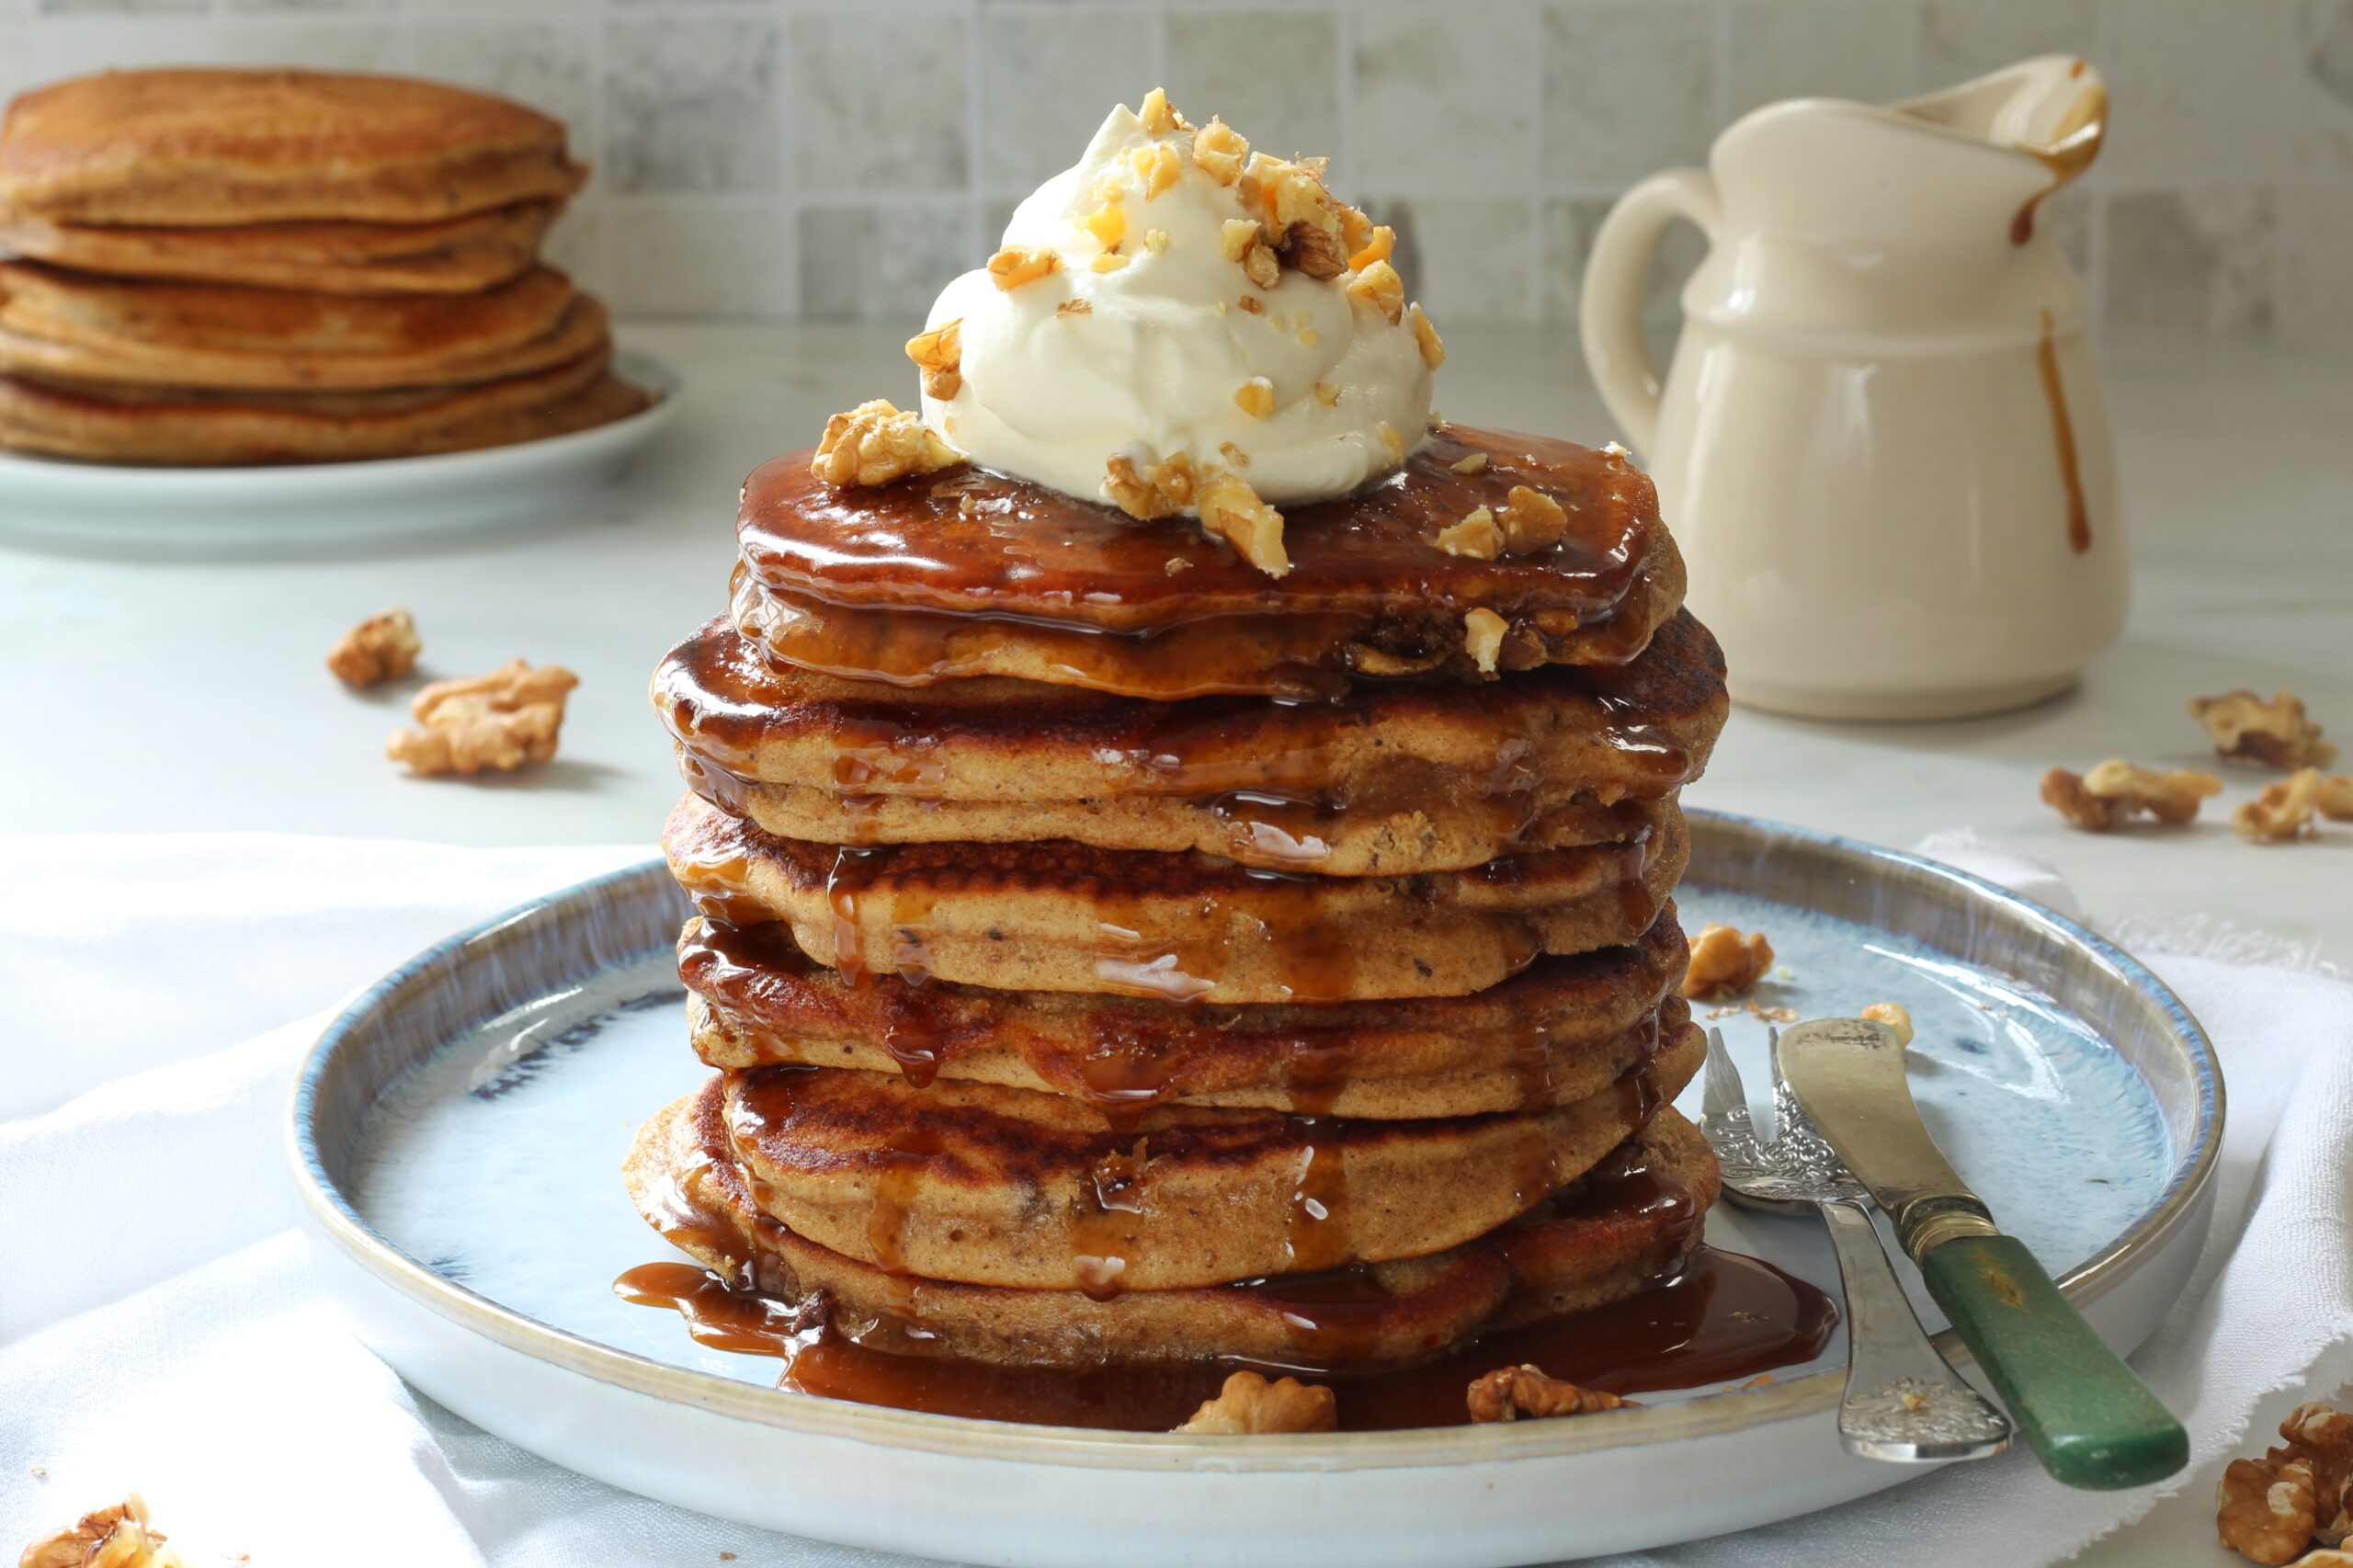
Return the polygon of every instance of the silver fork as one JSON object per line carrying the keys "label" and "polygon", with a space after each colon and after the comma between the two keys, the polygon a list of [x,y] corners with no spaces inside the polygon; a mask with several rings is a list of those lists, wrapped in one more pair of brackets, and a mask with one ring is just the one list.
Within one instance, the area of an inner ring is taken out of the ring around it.
{"label": "silver fork", "polygon": [[1772,1055],[1775,1137],[1760,1141],[1753,1128],[1745,1089],[1719,1029],[1711,1028],[1700,1123],[1718,1157],[1726,1191],[1737,1203],[1771,1212],[1818,1211],[1836,1252],[1846,1297],[1849,1368],[1836,1426],[1845,1449],[1862,1457],[1894,1461],[1940,1461],[1987,1457],[2003,1451],[2012,1439],[2009,1420],[1958,1376],[1925,1335],[1887,1259],[1868,1211],[1866,1190],[1845,1168],[1781,1080],[1777,1050]]}

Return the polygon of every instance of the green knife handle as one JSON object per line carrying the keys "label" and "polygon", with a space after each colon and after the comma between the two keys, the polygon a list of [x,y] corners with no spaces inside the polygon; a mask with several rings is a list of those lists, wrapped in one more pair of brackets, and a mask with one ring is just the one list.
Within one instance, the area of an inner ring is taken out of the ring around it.
{"label": "green knife handle", "polygon": [[1960,1237],[1934,1246],[1920,1261],[1927,1284],[1980,1363],[2048,1472],[2062,1484],[2086,1489],[2122,1489],[2154,1483],[2181,1470],[2188,1461],[2187,1432],[2121,1359],[2098,1339],[2025,1246],[2006,1233]]}

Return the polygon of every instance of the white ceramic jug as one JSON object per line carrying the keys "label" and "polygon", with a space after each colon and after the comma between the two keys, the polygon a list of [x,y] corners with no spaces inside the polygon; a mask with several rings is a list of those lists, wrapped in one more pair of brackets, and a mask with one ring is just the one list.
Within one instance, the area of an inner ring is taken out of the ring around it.
{"label": "white ceramic jug", "polygon": [[[2130,591],[2107,417],[2086,333],[2085,291],[2036,218],[2038,202],[2088,165],[2105,131],[2106,93],[2083,60],[2051,55],[1939,93],[1883,107],[1822,99],[1780,102],[1748,114],[1717,139],[1707,169],[1671,170],[1634,187],[1596,234],[1582,303],[1582,344],[1604,399],[1645,460],[1690,570],[1689,605],[1724,643],[1734,698],[1757,707],[1828,719],[1928,719],[1996,711],[2060,692],[2121,630]],[[1659,234],[1677,217],[1697,223],[1711,249],[1682,293],[1683,332],[1663,390],[1640,335],[1642,278]]]}

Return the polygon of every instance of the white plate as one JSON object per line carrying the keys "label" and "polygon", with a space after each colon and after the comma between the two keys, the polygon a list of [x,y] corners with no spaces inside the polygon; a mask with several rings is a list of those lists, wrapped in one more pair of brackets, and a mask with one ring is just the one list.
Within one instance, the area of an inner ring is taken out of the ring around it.
{"label": "white plate", "polygon": [[140,468],[0,452],[0,540],[74,552],[201,557],[323,552],[555,517],[620,476],[642,447],[677,413],[685,390],[681,377],[665,360],[626,349],[615,358],[615,372],[655,395],[652,406],[627,418],[570,434],[480,450],[350,462],[218,468]]}
{"label": "white plate", "polygon": [[[324,1275],[367,1341],[420,1389],[477,1424],[611,1483],[730,1518],[833,1540],[981,1563],[1504,1564],[1643,1548],[1785,1518],[1896,1483],[1914,1471],[1847,1457],[1834,1435],[1844,1338],[1767,1386],[1643,1394],[1644,1407],[1552,1423],[1236,1440],[1014,1426],[842,1403],[775,1389],[776,1363],[696,1346],[672,1313],[618,1301],[608,1285],[624,1267],[671,1255],[630,1209],[618,1172],[632,1125],[705,1075],[687,1046],[670,949],[686,905],[659,861],[574,888],[437,946],[362,997],[327,1030],[301,1075],[292,1109],[293,1156]],[[1909,856],[1695,811],[1692,870],[1678,899],[1688,926],[1718,917],[1768,931],[1791,972],[1758,998],[1819,1017],[1900,1000],[1915,1017],[1915,1092],[1945,1150],[2111,1344],[2137,1346],[2176,1297],[2204,1242],[2222,1118],[2222,1085],[2199,1027],[2145,969],[2088,932],[1991,885]],[[1711,1243],[1760,1256],[1836,1295],[1838,1277],[1814,1222],[1718,1208],[1707,1223]],[[1763,1082],[1764,1024],[1747,1015],[1722,1020],[1753,1085]]]}

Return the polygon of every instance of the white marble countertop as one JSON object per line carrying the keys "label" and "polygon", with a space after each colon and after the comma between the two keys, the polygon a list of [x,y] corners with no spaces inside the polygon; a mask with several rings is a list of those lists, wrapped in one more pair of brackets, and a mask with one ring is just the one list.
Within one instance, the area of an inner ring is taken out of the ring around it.
{"label": "white marble countertop", "polygon": [[[13,766],[0,769],[0,822],[42,830],[270,830],[488,844],[651,841],[679,784],[642,692],[652,665],[671,642],[722,607],[738,481],[773,451],[810,441],[829,412],[908,380],[896,333],[860,328],[645,324],[623,336],[673,358],[688,375],[690,406],[630,478],[590,515],[470,541],[324,560],[173,563],[0,551],[0,695],[16,719]],[[2001,719],[1931,725],[1825,725],[1738,712],[1693,801],[1906,847],[1936,829],[1969,825],[2057,863],[2096,915],[2202,914],[2353,952],[2353,829],[2283,848],[2245,845],[2216,809],[2188,833],[2090,835],[2068,830],[2036,798],[2041,770],[2122,754],[2151,764],[2197,765],[2206,752],[2182,705],[2194,693],[2288,684],[2353,743],[2353,366],[2201,345],[2107,357],[2139,594],[2127,637],[2068,699]],[[487,783],[413,780],[381,756],[383,736],[404,718],[406,689],[354,698],[325,674],[320,659],[337,633],[363,615],[396,603],[418,616],[431,674],[475,673],[514,655],[567,665],[583,676],[553,766]],[[1565,337],[1458,333],[1441,393],[1449,415],[1599,438],[1610,431]],[[2234,801],[2262,776],[2230,768]]]}
{"label": "white marble countertop", "polygon": [[[0,820],[12,828],[64,832],[260,830],[486,844],[652,842],[680,785],[643,693],[651,666],[674,640],[722,607],[738,480],[773,451],[809,442],[830,412],[909,381],[896,334],[865,329],[643,324],[623,337],[673,358],[688,375],[690,406],[629,480],[591,514],[466,542],[324,560],[172,563],[0,551],[0,695],[12,723],[0,778]],[[1916,726],[1835,726],[1737,712],[1694,801],[1906,847],[1937,829],[1968,825],[2056,863],[2097,916],[2198,915],[2288,934],[2342,961],[2353,953],[2353,828],[2285,848],[2245,845],[2216,812],[2189,832],[2093,836],[2067,830],[2036,798],[2042,769],[2122,754],[2151,764],[2199,765],[2205,745],[2182,705],[2195,692],[2290,685],[2346,740],[2353,742],[2352,365],[2202,345],[2106,357],[2139,590],[2128,635],[2065,699],[1993,721]],[[320,663],[337,633],[367,613],[397,603],[417,614],[431,675],[475,673],[514,655],[568,665],[582,676],[555,764],[491,782],[416,781],[381,758],[383,736],[404,719],[407,689],[355,698]],[[1457,333],[1442,401],[1453,416],[1603,437],[1610,432],[1565,337]],[[2210,1502],[2183,1496],[2086,1558],[2102,1564],[2212,1562]],[[2234,800],[2261,776],[2232,772]]]}

